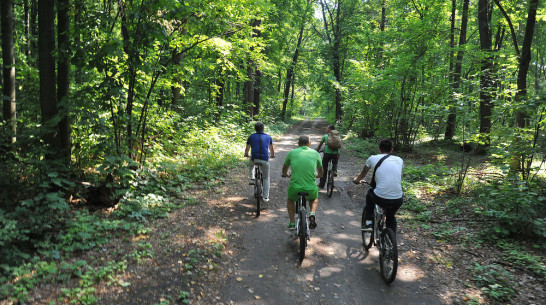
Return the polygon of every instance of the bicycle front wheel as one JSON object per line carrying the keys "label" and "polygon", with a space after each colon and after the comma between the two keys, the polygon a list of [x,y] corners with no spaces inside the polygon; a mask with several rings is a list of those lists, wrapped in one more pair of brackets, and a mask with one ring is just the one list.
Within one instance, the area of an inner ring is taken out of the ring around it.
{"label": "bicycle front wheel", "polygon": [[333,192],[334,185],[334,181],[333,172],[332,171],[328,171],[327,186],[327,196],[330,197],[332,196]]}
{"label": "bicycle front wheel", "polygon": [[304,210],[300,210],[299,213],[299,237],[299,262],[301,263],[305,257],[305,252],[307,244],[307,229],[308,227],[306,214]]}
{"label": "bicycle front wheel", "polygon": [[386,228],[382,231],[379,252],[379,256],[381,275],[384,281],[388,284],[392,283],[396,276],[398,264],[398,255],[396,239],[394,232],[390,228]]}

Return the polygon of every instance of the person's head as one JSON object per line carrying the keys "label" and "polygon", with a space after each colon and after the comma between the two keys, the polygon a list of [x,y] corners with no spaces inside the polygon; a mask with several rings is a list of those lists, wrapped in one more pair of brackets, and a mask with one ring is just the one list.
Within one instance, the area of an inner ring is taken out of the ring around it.
{"label": "person's head", "polygon": [[298,140],[298,145],[299,147],[306,146],[310,146],[310,139],[308,135],[301,135]]}
{"label": "person's head", "polygon": [[265,127],[265,125],[261,122],[257,122],[254,127],[255,127],[256,132],[263,132]]}
{"label": "person's head", "polygon": [[334,125],[331,125],[327,126],[327,132],[329,132],[333,130],[335,130],[335,129]]}
{"label": "person's head", "polygon": [[388,139],[381,139],[379,143],[379,150],[381,153],[385,153],[387,154],[392,152],[393,148],[392,142]]}

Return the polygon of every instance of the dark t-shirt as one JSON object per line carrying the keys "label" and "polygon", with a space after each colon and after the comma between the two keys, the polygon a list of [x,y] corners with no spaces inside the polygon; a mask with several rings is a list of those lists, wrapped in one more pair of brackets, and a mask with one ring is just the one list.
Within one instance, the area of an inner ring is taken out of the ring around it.
{"label": "dark t-shirt", "polygon": [[272,138],[268,134],[262,133],[255,133],[250,135],[247,142],[251,147],[251,160],[258,159],[268,161],[269,159],[269,145],[273,144]]}

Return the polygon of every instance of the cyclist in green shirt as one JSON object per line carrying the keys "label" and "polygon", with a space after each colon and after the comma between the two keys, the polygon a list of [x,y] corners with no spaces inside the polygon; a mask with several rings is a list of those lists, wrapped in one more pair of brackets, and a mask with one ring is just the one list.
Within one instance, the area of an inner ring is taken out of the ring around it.
{"label": "cyclist in green shirt", "polygon": [[306,197],[310,206],[309,227],[312,229],[316,228],[316,220],[315,213],[318,206],[318,189],[315,179],[322,177],[323,173],[322,162],[320,156],[316,151],[309,148],[310,144],[309,136],[303,135],[299,137],[298,145],[299,147],[290,151],[285,160],[282,171],[282,177],[288,177],[288,168],[292,168],[290,183],[288,190],[288,194],[287,207],[290,221],[289,226],[290,231],[295,229],[295,202],[298,198],[298,193],[303,191],[310,194]]}
{"label": "cyclist in green shirt", "polygon": [[[322,167],[327,170],[329,162],[332,162],[332,169],[335,177],[337,177],[337,169],[340,152],[340,149],[332,149],[326,144],[324,150],[324,155],[322,161]],[[324,143],[328,143],[328,138],[330,133],[336,129],[333,125],[329,125],[326,129],[326,134],[322,137],[320,142],[316,150],[318,152],[320,152],[320,149]],[[320,188],[324,188],[326,181],[326,174],[320,179],[318,187]]]}

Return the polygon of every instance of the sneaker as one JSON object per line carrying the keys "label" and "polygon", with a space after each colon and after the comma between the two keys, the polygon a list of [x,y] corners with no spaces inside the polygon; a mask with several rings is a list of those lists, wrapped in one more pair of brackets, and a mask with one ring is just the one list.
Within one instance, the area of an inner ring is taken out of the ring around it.
{"label": "sneaker", "polygon": [[265,198],[264,196],[263,201],[265,203],[267,203],[271,200],[269,198]]}
{"label": "sneaker", "polygon": [[324,187],[324,185],[318,184],[317,186],[321,189],[325,188]]}
{"label": "sneaker", "polygon": [[290,231],[294,231],[296,228],[296,224],[294,223],[289,223],[288,228]]}
{"label": "sneaker", "polygon": [[333,172],[334,177],[337,177],[338,176],[337,171],[338,170],[334,171]]}
{"label": "sneaker", "polygon": [[309,228],[311,229],[315,229],[317,227],[315,214],[311,212],[310,211],[309,219],[310,223],[309,224]]}
{"label": "sneaker", "polygon": [[249,185],[254,185],[255,183],[255,179],[251,179],[249,183]]}
{"label": "sneaker", "polygon": [[373,230],[373,222],[370,220],[366,220],[365,225],[364,223],[361,229],[363,231],[368,232],[372,232]]}

